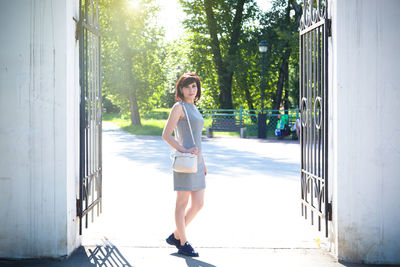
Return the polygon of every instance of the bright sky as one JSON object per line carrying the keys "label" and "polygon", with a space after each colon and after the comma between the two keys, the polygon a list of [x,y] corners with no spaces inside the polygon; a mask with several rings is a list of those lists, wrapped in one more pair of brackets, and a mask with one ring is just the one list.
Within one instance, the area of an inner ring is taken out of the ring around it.
{"label": "bright sky", "polygon": [[[158,0],[160,5],[160,12],[158,20],[160,25],[165,28],[166,38],[168,40],[175,40],[183,31],[182,27],[180,24],[183,19],[185,15],[182,10],[177,0]],[[264,11],[271,9],[271,0],[256,0],[260,8]]]}
{"label": "bright sky", "polygon": [[182,22],[184,14],[177,0],[158,0],[160,5],[159,24],[164,27],[167,40],[173,40],[177,38],[183,31],[183,29],[180,23]]}

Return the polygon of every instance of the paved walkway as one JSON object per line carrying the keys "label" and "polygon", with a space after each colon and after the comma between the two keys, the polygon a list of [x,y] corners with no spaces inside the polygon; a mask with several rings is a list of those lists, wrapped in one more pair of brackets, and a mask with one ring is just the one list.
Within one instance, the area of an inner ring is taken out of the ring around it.
{"label": "paved walkway", "polygon": [[0,265],[39,266],[188,266],[195,267],[234,266],[362,266],[338,263],[322,248],[318,247],[316,239],[324,237],[300,215],[299,144],[295,141],[276,141],[227,137],[210,139],[204,139],[203,146],[208,171],[206,195],[204,208],[195,219],[187,230],[188,239],[200,254],[199,258],[192,259],[179,256],[174,248],[166,245],[164,240],[174,229],[174,207],[175,195],[172,182],[171,162],[168,156],[171,151],[170,147],[158,137],[150,137],[134,136],[122,131],[106,121],[103,125],[103,212],[88,229],[83,230],[82,245],[69,259],[60,262],[48,261],[0,262]]}

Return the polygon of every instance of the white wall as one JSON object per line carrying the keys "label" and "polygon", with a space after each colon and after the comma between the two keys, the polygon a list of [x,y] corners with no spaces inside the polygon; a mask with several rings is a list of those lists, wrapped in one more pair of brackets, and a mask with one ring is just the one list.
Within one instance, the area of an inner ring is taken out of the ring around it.
{"label": "white wall", "polygon": [[400,1],[394,0],[332,0],[330,5],[332,14],[332,26],[331,81],[330,152],[330,172],[333,183],[334,224],[332,225],[334,247],[339,259],[354,262],[377,263],[400,263],[400,125],[398,117],[400,102],[400,49],[400,30],[398,20],[400,16]]}
{"label": "white wall", "polygon": [[75,186],[79,171],[78,158],[79,134],[79,117],[77,112],[79,104],[78,69],[78,44],[74,42],[75,24],[71,17],[78,16],[78,0],[35,0],[29,1],[15,0],[13,1],[1,1],[0,6],[0,49],[0,207],[0,258],[60,257],[70,254],[79,244],[76,225]]}

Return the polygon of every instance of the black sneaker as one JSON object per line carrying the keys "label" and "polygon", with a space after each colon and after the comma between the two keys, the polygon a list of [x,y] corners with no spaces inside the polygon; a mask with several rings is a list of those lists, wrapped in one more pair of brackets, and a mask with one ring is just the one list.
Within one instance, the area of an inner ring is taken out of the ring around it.
{"label": "black sneaker", "polygon": [[170,245],[176,246],[177,249],[181,248],[180,247],[180,240],[175,238],[174,235],[174,233],[172,233],[166,240],[166,242]]}
{"label": "black sneaker", "polygon": [[199,255],[198,253],[194,251],[193,247],[191,246],[189,242],[186,242],[184,245],[179,247],[178,254],[179,254],[191,257],[199,257]]}

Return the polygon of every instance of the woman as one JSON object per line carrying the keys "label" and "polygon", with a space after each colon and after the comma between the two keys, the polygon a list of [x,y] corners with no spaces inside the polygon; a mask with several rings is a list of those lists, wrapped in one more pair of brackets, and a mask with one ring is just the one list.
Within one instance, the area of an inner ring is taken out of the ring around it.
{"label": "woman", "polygon": [[[204,201],[205,179],[207,171],[202,154],[201,143],[201,135],[204,121],[200,113],[194,105],[200,99],[201,91],[200,79],[195,73],[186,73],[181,76],[176,85],[175,97],[178,102],[172,108],[167,122],[163,132],[162,137],[169,145],[180,152],[198,154],[198,169],[197,173],[185,173],[173,172],[174,182],[174,190],[177,191],[175,214],[176,229],[166,240],[168,244],[176,246],[179,254],[194,257],[198,257],[198,253],[194,250],[188,241],[185,230],[187,225],[192,221],[202,207]],[[193,142],[187,118],[185,114],[185,109],[188,115],[194,138],[195,144]],[[190,209],[186,210],[189,198],[191,198],[191,204]],[[175,129],[176,139],[171,135]]]}

